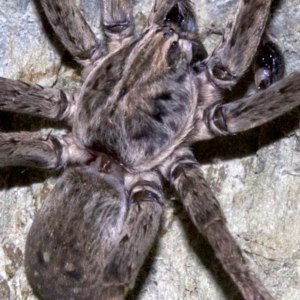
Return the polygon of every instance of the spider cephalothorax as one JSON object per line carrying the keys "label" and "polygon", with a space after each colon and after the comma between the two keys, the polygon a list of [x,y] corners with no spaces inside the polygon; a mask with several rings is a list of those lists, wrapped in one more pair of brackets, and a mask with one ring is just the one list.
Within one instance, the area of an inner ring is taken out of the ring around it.
{"label": "spider cephalothorax", "polygon": [[[219,46],[209,56],[204,48],[199,37],[193,6],[189,0],[168,0],[156,1],[149,17],[147,26],[140,36],[135,36],[131,0],[102,0],[102,25],[104,40],[99,42],[71,0],[58,1],[40,0],[51,25],[65,47],[83,67],[84,82],[81,89],[74,94],[52,88],[43,88],[0,77],[0,103],[1,109],[66,121],[73,130],[63,137],[26,132],[0,134],[0,147],[1,165],[22,165],[45,168],[67,168],[37,215],[29,233],[26,248],[25,267],[30,284],[45,299],[123,299],[126,290],[133,287],[139,270],[156,236],[163,207],[163,181],[169,182],[175,189],[193,223],[208,239],[225,269],[239,288],[245,299],[273,299],[263,286],[249,271],[237,245],[227,229],[222,211],[207,184],[189,146],[194,142],[213,138],[218,135],[232,134],[247,130],[271,120],[300,104],[299,73],[295,73],[284,79],[282,57],[265,28],[272,0],[241,1],[236,20],[227,27]],[[227,103],[221,103],[223,90],[234,86],[252,65],[256,84],[260,91],[246,98]]]}

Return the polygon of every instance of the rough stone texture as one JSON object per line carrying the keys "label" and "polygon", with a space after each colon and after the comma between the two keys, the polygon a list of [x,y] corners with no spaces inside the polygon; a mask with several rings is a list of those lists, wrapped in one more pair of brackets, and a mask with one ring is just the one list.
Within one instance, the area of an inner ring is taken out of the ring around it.
{"label": "rough stone texture", "polygon": [[[241,135],[218,139],[196,145],[195,150],[213,190],[219,199],[228,221],[228,226],[240,245],[253,270],[261,279],[276,299],[289,300],[300,299],[299,277],[300,267],[300,200],[300,144],[299,109],[269,124]],[[195,230],[175,197],[169,196],[159,238],[141,272],[137,286],[129,298],[146,300],[193,299],[242,299],[236,289],[215,258],[208,244]],[[42,22],[38,4],[32,0],[0,1],[0,76],[23,80],[27,82],[71,88],[77,85],[78,76],[70,60],[45,22]],[[25,239],[37,209],[55,183],[57,174],[42,172],[26,168],[6,168],[0,170],[0,300],[31,300],[36,299],[26,281],[23,264]],[[300,69],[300,5],[298,0],[288,1],[281,0],[274,3],[273,15],[270,24],[272,33],[276,35],[286,60],[287,73]],[[199,18],[199,23],[208,51],[212,50],[219,37],[214,35],[206,36],[207,28],[223,28],[228,21],[232,19],[236,9],[237,0],[197,0],[197,11]],[[21,117],[6,113],[0,113],[0,130],[48,130],[54,126],[59,130],[61,126],[34,118]],[[82,9],[95,32],[99,33],[99,6],[97,0],[81,0]],[[140,29],[153,2],[149,0],[135,0],[135,11]],[[237,89],[234,94],[239,96],[242,92]]]}

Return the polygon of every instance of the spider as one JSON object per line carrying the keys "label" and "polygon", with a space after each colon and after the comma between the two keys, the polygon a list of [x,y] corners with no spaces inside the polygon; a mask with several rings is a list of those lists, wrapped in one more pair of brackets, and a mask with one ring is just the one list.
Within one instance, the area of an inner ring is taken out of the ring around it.
{"label": "spider", "polygon": [[[42,0],[41,3],[51,25],[65,47],[83,67],[84,84],[78,92],[73,94],[52,88],[44,88],[4,78],[0,79],[0,106],[4,110],[33,115],[66,122],[73,128],[65,137],[28,132],[14,133],[0,133],[2,165],[16,165],[52,169],[67,168],[37,214],[27,239],[25,258],[26,273],[31,286],[45,299],[123,299],[126,291],[134,286],[135,279],[156,236],[164,203],[163,182],[168,182],[176,191],[195,226],[206,236],[226,270],[237,285],[245,299],[273,299],[264,287],[249,270],[239,248],[227,229],[225,219],[217,201],[212,193],[190,148],[193,143],[228,134],[236,134],[267,122],[300,104],[297,85],[300,75],[295,73],[283,79],[282,57],[265,29],[272,1],[261,0],[241,1],[236,20],[227,27],[219,46],[209,56],[204,48],[199,37],[194,9],[189,0],[156,1],[149,16],[147,27],[139,37],[135,37],[131,0],[102,0],[102,25],[104,40],[99,42],[72,1]],[[222,102],[222,92],[235,86],[251,65],[253,68],[257,87],[260,91],[253,95],[230,103]]]}

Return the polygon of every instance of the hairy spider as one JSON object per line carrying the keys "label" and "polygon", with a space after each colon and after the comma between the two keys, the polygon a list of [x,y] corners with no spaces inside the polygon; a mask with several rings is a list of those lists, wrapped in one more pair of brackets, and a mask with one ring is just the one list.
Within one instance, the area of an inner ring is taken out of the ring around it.
{"label": "hairy spider", "polygon": [[[148,19],[148,25],[139,37],[135,37],[131,0],[102,0],[102,25],[104,40],[99,42],[71,0],[60,1],[40,0],[51,25],[65,47],[83,67],[84,84],[78,93],[73,94],[52,88],[44,88],[4,78],[0,78],[0,107],[5,110],[66,121],[73,130],[65,137],[28,132],[0,134],[0,146],[1,166],[18,165],[52,169],[67,168],[36,216],[27,239],[25,259],[26,272],[31,285],[45,299],[123,299],[126,290],[133,287],[138,272],[156,236],[164,202],[162,181],[167,180],[177,192],[189,216],[201,233],[206,236],[226,270],[239,288],[245,299],[273,299],[264,287],[251,273],[236,243],[228,231],[218,203],[207,184],[189,146],[195,142],[244,131],[267,122],[300,104],[298,82],[300,74],[295,73],[283,79],[283,65],[280,53],[265,29],[272,0],[241,1],[236,20],[227,27],[220,45],[209,56],[201,43],[192,4],[187,0],[156,1]],[[254,69],[256,86],[260,91],[253,95],[230,103],[222,103],[222,90],[234,87],[251,65]]]}

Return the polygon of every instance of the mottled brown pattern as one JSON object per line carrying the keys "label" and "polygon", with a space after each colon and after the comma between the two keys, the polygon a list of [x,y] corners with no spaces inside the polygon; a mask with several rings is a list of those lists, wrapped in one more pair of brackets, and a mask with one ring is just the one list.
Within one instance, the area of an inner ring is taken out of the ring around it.
{"label": "mottled brown pattern", "polygon": [[[49,22],[65,47],[83,67],[83,84],[81,89],[73,94],[53,88],[44,88],[0,77],[0,109],[67,122],[73,129],[64,137],[29,132],[11,133],[0,133],[0,167],[15,165],[52,169],[65,168],[65,171],[37,214],[28,236],[25,257],[25,266],[28,279],[31,285],[43,299],[103,300],[124,299],[127,290],[133,288],[138,273],[156,237],[164,204],[163,185],[166,181],[176,190],[188,214],[200,232],[206,236],[224,267],[246,300],[269,300],[273,299],[259,281],[249,270],[239,248],[226,227],[226,220],[217,201],[203,176],[200,167],[189,147],[194,142],[213,138],[218,135],[233,134],[264,124],[300,104],[299,72],[283,78],[283,57],[265,28],[269,15],[271,0],[241,1],[235,20],[228,25],[220,44],[209,56],[200,41],[193,5],[189,0],[156,0],[149,17],[147,27],[139,37],[135,36],[131,0],[103,0],[101,17],[104,40],[99,42],[72,0],[40,0]],[[248,97],[229,103],[221,103],[223,89],[233,87],[252,65],[258,92]]]}

